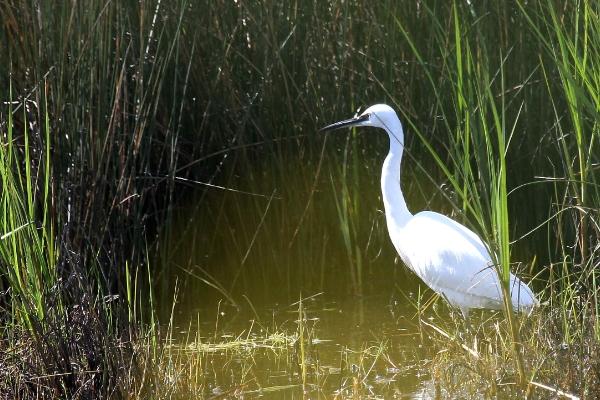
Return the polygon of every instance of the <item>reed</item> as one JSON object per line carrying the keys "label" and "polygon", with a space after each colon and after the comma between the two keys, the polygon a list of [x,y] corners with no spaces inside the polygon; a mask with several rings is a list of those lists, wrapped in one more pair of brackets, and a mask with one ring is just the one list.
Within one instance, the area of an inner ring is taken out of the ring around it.
{"label": "reed", "polygon": [[[165,342],[173,333],[162,326],[173,317],[174,277],[179,274],[185,287],[213,299],[213,292],[238,306],[252,287],[266,294],[279,287],[282,301],[295,301],[299,286],[319,291],[334,282],[344,292],[367,294],[377,282],[389,280],[394,252],[389,248],[378,199],[378,174],[386,140],[367,133],[318,137],[317,128],[364,105],[387,101],[402,113],[407,142],[404,190],[414,212],[421,206],[447,213],[481,234],[489,244],[506,292],[510,270],[528,278],[546,304],[528,321],[514,315],[506,303],[506,324],[482,328],[495,346],[481,362],[484,379],[498,385],[497,369],[521,382],[558,377],[561,360],[569,360],[568,391],[586,394],[596,386],[581,374],[592,362],[578,360],[575,353],[596,352],[600,331],[597,287],[600,193],[598,188],[600,11],[596,2],[547,2],[339,1],[308,4],[299,1],[213,2],[40,2],[16,0],[0,3],[3,68],[0,72],[0,180],[0,276],[2,335],[2,362],[12,366],[0,385],[3,393],[26,395],[58,393],[64,397],[123,396],[135,387],[139,396],[154,378],[144,374],[152,364],[186,365]],[[428,343],[438,349],[450,348],[433,369],[469,360],[445,338]],[[32,371],[17,368],[14,353],[21,345],[29,350]],[[188,382],[202,382],[204,362],[199,356]],[[310,369],[303,360],[302,383],[312,381]],[[40,376],[39,385],[27,386],[25,376]],[[440,327],[452,337],[458,323]],[[574,354],[552,349],[564,343]],[[177,306],[188,301],[183,293]],[[356,376],[356,393],[362,381]]]}
{"label": "reed", "polygon": [[[497,54],[490,53],[490,34],[487,30],[489,19],[471,7],[462,7],[454,3],[446,21],[438,20],[433,9],[426,9],[434,19],[434,37],[443,68],[441,73],[433,72],[421,51],[430,51],[431,47],[420,48],[399,20],[398,25],[427,76],[433,94],[437,113],[441,114],[450,139],[454,139],[449,146],[450,158],[445,159],[428,143],[427,147],[447,177],[457,195],[456,207],[461,208],[465,216],[478,224],[477,228],[487,240],[495,257],[504,292],[508,293],[508,280],[511,263],[511,233],[515,231],[509,227],[509,191],[507,185],[508,180],[519,176],[510,170],[520,166],[511,163],[511,143],[524,141],[518,137],[520,131],[529,124],[522,122],[523,111],[530,98],[524,90],[542,68],[544,82],[549,92],[548,100],[555,112],[553,119],[563,133],[568,130],[576,134],[556,138],[559,148],[557,154],[563,166],[570,166],[563,172],[574,199],[581,199],[590,186],[596,187],[589,171],[587,157],[593,157],[591,150],[596,144],[593,122],[588,131],[581,128],[581,116],[587,114],[582,110],[573,111],[580,104],[592,105],[593,91],[589,96],[573,97],[586,92],[574,87],[575,83],[590,81],[584,76],[565,76],[565,70],[574,69],[582,73],[588,72],[586,51],[593,52],[590,39],[594,35],[585,31],[596,24],[589,19],[596,13],[586,4],[581,13],[563,11],[562,17],[557,17],[557,10],[550,6],[537,5],[547,13],[542,19],[556,39],[552,44],[545,43],[551,57],[540,53],[541,69],[534,65],[521,82],[507,90],[506,78],[508,74],[519,76],[510,65],[524,61],[514,57],[522,43],[517,41],[505,52],[500,48]],[[590,235],[586,227],[591,208],[576,204],[578,216],[572,220],[578,236],[575,254],[566,255],[567,248],[572,248],[573,242],[562,235],[558,242],[565,260],[576,261],[576,267],[588,271],[585,275],[595,277],[586,257],[589,240],[597,241],[597,235]],[[509,299],[504,307],[514,352],[515,366],[522,388],[527,382],[519,320],[514,317]],[[567,294],[562,297],[562,308],[574,311],[575,288],[572,273],[563,272],[559,284]],[[567,128],[556,110],[556,103],[566,100],[569,104],[572,125]],[[574,326],[578,337],[586,330],[580,322],[572,320],[574,314],[568,313],[570,321],[563,320],[562,324],[572,335]],[[548,77],[548,70],[558,71],[564,91],[564,98]],[[543,44],[549,32],[541,34],[525,7],[521,7],[525,20],[534,26],[534,31]],[[443,76],[449,84],[442,94],[434,74]],[[565,35],[564,25],[568,15],[574,18],[566,24],[574,27],[575,36]],[[569,206],[557,198],[557,202],[562,205],[557,214],[572,213]],[[563,227],[565,217],[550,218],[551,222]],[[415,123],[408,122],[422,139],[425,135]],[[454,36],[448,36],[442,27],[453,26]],[[595,301],[590,301],[583,309],[595,309]],[[573,168],[574,160],[579,160],[579,173]],[[579,32],[579,22],[583,14],[583,32]],[[566,53],[579,61],[566,60]],[[576,48],[582,48],[583,59],[577,53]],[[581,276],[577,274],[576,285],[582,283]],[[578,155],[571,155],[574,148]],[[573,144],[566,143],[573,138]]]}

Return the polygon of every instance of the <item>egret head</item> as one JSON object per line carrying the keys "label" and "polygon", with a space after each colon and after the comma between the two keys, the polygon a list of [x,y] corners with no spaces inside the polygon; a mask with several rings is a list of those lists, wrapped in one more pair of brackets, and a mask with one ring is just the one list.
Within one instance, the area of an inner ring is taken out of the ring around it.
{"label": "egret head", "polygon": [[321,132],[339,129],[344,127],[361,126],[373,127],[385,129],[390,136],[398,137],[398,135],[402,135],[402,130],[400,122],[394,110],[389,106],[385,104],[376,104],[368,108],[363,112],[355,117],[328,125],[320,129]]}

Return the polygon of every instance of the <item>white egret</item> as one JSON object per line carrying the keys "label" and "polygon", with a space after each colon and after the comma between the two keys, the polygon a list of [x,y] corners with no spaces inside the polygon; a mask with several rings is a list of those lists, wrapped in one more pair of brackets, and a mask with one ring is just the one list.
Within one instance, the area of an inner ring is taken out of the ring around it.
{"label": "white egret", "polygon": [[[488,250],[482,241],[475,233],[452,219],[435,212],[423,211],[413,215],[408,209],[400,186],[401,164],[404,146],[404,138],[402,126],[394,110],[386,104],[378,104],[370,107],[361,114],[351,119],[345,120],[323,127],[320,131],[328,131],[345,127],[360,126],[382,128],[387,132],[390,142],[389,152],[383,164],[381,179],[381,186],[388,230],[391,241],[404,263],[430,287],[442,296],[451,305],[460,309],[466,319],[470,308],[503,309],[503,304],[500,283]],[[538,303],[531,289],[511,273],[510,278],[512,304],[516,311],[529,310]]]}

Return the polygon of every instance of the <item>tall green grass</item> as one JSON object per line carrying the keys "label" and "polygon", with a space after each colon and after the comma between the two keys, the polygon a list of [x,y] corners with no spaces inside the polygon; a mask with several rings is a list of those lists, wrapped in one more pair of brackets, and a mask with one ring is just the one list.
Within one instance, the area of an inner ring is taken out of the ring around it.
{"label": "tall green grass", "polygon": [[[334,51],[328,57],[334,77],[323,71],[323,82],[332,79],[347,90],[346,98],[336,99],[320,108],[331,108],[331,121],[348,115],[358,103],[391,102],[401,111],[406,128],[409,158],[423,171],[422,175],[406,174],[404,186],[414,185],[414,176],[427,177],[437,185],[451,187],[441,192],[455,217],[479,232],[489,245],[507,293],[509,271],[516,272],[527,280],[534,276],[540,277],[533,285],[543,301],[548,300],[562,310],[561,318],[551,321],[560,325],[558,337],[588,339],[586,317],[598,302],[581,302],[580,298],[595,298],[595,272],[584,246],[575,244],[582,240],[581,215],[593,213],[594,207],[583,208],[570,202],[581,195],[579,174],[570,172],[574,154],[584,154],[571,139],[571,127],[559,110],[568,100],[554,78],[561,76],[557,57],[539,40],[528,10],[494,3],[470,4],[460,2],[450,3],[420,2],[418,9],[388,3],[369,6],[364,14],[348,21],[344,39],[329,36],[324,40]],[[341,233],[338,240],[346,248],[347,262],[346,278],[359,293],[366,280],[359,278],[370,260],[360,250],[368,247],[370,237],[362,236],[367,227],[375,226],[380,240],[386,241],[383,223],[377,226],[375,213],[361,218],[361,211],[371,206],[365,196],[376,196],[377,187],[365,185],[356,174],[356,167],[368,169],[374,182],[378,179],[378,169],[386,145],[364,134],[336,137],[328,145],[342,150],[327,155],[340,163],[330,179]],[[512,314],[512,307],[508,302],[505,313],[509,321],[507,348],[512,352],[515,378],[523,384],[532,376],[531,355],[524,355],[521,321]],[[266,259],[276,246],[278,237],[265,241],[267,249],[254,244],[252,252],[258,261]],[[573,17],[573,21],[557,18],[570,29],[581,15],[593,15],[590,9],[578,15],[576,8],[555,9]],[[283,199],[292,198],[298,186],[291,184],[292,188],[277,186],[278,192]],[[323,83],[318,93],[308,93],[318,100],[336,92]],[[279,220],[293,219],[287,203],[280,206]],[[275,162],[270,171],[276,175],[286,171],[285,160]],[[588,244],[597,241],[597,233],[582,228]],[[306,232],[315,232],[309,220],[304,220]],[[255,223],[241,224],[254,234]],[[336,11],[341,15],[351,11],[352,5]],[[377,38],[383,37],[387,47],[379,47]],[[382,22],[369,26],[363,25],[365,20]],[[553,21],[551,14],[541,21]],[[294,60],[281,58],[285,62],[294,64]],[[310,262],[301,267],[310,270]],[[245,250],[243,239],[238,245]],[[590,144],[596,145],[592,134]],[[266,107],[270,111],[281,109]]]}
{"label": "tall green grass", "polygon": [[[3,101],[0,121],[3,145],[3,199],[2,286],[7,294],[2,300],[3,321],[11,321],[3,331],[7,351],[2,353],[3,373],[1,390],[9,396],[41,396],[51,393],[65,397],[101,397],[124,394],[130,378],[137,370],[131,340],[137,336],[140,324],[150,322],[150,334],[154,333],[152,302],[148,302],[146,229],[168,218],[169,203],[173,190],[179,126],[183,112],[179,96],[186,91],[187,74],[179,75],[179,33],[177,28],[167,32],[158,17],[159,9],[150,3],[131,6],[98,2],[87,4],[36,4],[26,1],[0,4],[2,19],[3,59],[8,61],[1,74]],[[182,8],[172,14],[176,26],[182,15]],[[16,358],[18,348],[28,350]],[[131,375],[118,372],[131,369]],[[28,384],[30,376],[36,384]]]}
{"label": "tall green grass", "polygon": [[[44,125],[38,126],[34,121],[28,121],[26,108],[31,104],[17,102],[16,110],[13,110],[13,103],[9,102],[6,131],[0,132],[2,136],[0,148],[0,181],[2,189],[0,200],[1,205],[0,224],[2,231],[0,245],[0,259],[3,265],[2,291],[11,298],[11,323],[35,332],[36,325],[48,318],[46,296],[50,294],[57,282],[57,262],[58,258],[55,233],[55,221],[52,214],[50,197],[52,178],[49,139],[51,134],[49,124],[48,114],[45,114]],[[24,115],[22,131],[15,131],[13,113]],[[63,308],[61,299],[57,298],[56,308]],[[29,143],[33,140],[41,142],[42,146]],[[32,154],[35,149],[37,154]]]}
{"label": "tall green grass", "polygon": [[[458,197],[456,204],[467,217],[471,215],[489,248],[501,283],[501,291],[504,297],[504,309],[510,328],[515,354],[515,364],[521,386],[526,383],[524,364],[521,352],[518,320],[513,313],[510,295],[510,283],[511,261],[507,178],[510,165],[506,162],[510,143],[515,131],[522,106],[520,104],[516,113],[510,113],[505,86],[505,64],[509,58],[509,54],[503,54],[500,48],[497,54],[490,54],[486,33],[482,27],[484,19],[479,21],[473,18],[473,10],[461,8],[454,2],[448,19],[453,35],[447,35],[447,28],[442,30],[442,21],[438,21],[435,38],[439,53],[444,57],[441,61],[447,68],[448,92],[443,94],[437,91],[432,75],[428,73],[437,106],[445,121],[451,143],[449,157],[442,156],[429,145],[434,158],[445,173]],[[420,50],[414,40],[398,20],[399,27],[423,68],[429,71]],[[495,59],[499,62],[494,67],[490,59]],[[420,132],[415,123],[412,128]],[[425,12],[435,14],[430,8]]]}
{"label": "tall green grass", "polygon": [[[53,133],[44,95],[40,104],[29,100],[11,102],[13,92],[9,92],[7,107],[1,112],[6,118],[0,128],[0,228],[0,281],[2,317],[2,350],[0,357],[2,365],[0,392],[10,397],[48,396],[52,395],[70,397],[79,394],[103,396],[118,379],[115,375],[119,354],[117,341],[111,338],[113,322],[106,322],[110,318],[110,298],[89,298],[96,291],[94,287],[86,287],[85,277],[63,274],[68,263],[74,263],[69,254],[69,247],[62,242],[64,232],[60,225],[55,194],[57,183],[53,172],[52,139]],[[30,115],[37,111],[44,117],[40,122]],[[81,296],[74,302],[73,295]]]}
{"label": "tall green grass", "polygon": [[[12,321],[3,335],[30,331],[35,339],[55,331],[56,346],[37,347],[54,356],[43,360],[44,374],[57,377],[53,384],[67,396],[82,386],[60,352],[78,354],[86,368],[107,371],[94,375],[88,394],[116,382],[115,372],[135,349],[119,345],[136,338],[136,331],[151,332],[154,349],[160,342],[148,293],[158,293],[165,316],[171,314],[175,274],[203,293],[217,288],[237,302],[250,287],[280,288],[287,298],[295,298],[298,281],[317,289],[335,281],[348,292],[363,293],[380,278],[387,279],[394,255],[388,248],[377,196],[379,170],[386,142],[368,133],[331,135],[326,144],[315,132],[322,124],[346,116],[361,105],[388,101],[400,111],[406,132],[407,154],[403,186],[413,211],[428,207],[446,212],[479,232],[489,243],[505,285],[510,270],[537,277],[533,285],[548,304],[541,312],[558,325],[548,338],[592,347],[600,336],[597,295],[598,229],[598,95],[599,9],[594,2],[393,2],[336,1],[310,4],[293,0],[278,2],[113,2],[59,3],[17,0],[0,4],[3,69],[0,74],[3,107],[0,115],[2,192],[1,251],[2,321]],[[525,328],[507,311],[517,373],[522,382],[531,365],[519,360],[519,343],[542,352],[519,333]],[[213,211],[199,230],[176,217],[178,206],[192,202],[200,212]],[[224,189],[244,190],[222,204],[213,199]],[[81,330],[69,335],[66,321],[80,321]],[[323,221],[314,209],[323,206],[333,218]],[[181,255],[188,246],[200,248],[193,257]],[[148,261],[158,248],[161,260]],[[195,244],[209,242],[207,253]],[[222,263],[197,262],[221,257]],[[516,268],[519,260],[531,268]]]}
{"label": "tall green grass", "polygon": [[[445,161],[429,146],[430,150],[459,195],[457,205],[478,224],[478,229],[487,239],[495,258],[506,301],[505,311],[514,346],[516,367],[521,385],[526,384],[528,379],[524,365],[519,321],[513,316],[509,296],[509,273],[512,265],[511,238],[515,231],[509,227],[509,194],[508,179],[517,176],[520,164],[511,164],[511,154],[531,149],[515,148],[515,143],[524,143],[518,136],[530,134],[526,129],[537,124],[522,123],[530,98],[524,89],[534,78],[544,83],[548,93],[544,99],[552,112],[549,119],[556,125],[545,129],[559,131],[555,149],[545,147],[531,150],[543,152],[553,162],[558,159],[560,167],[553,165],[552,174],[558,174],[557,179],[535,178],[548,188],[544,193],[552,199],[552,187],[558,181],[566,183],[562,190],[570,194],[575,203],[562,194],[554,199],[557,213],[549,216],[549,224],[555,231],[570,230],[576,235],[560,235],[551,242],[558,244],[556,255],[562,256],[560,280],[551,284],[550,289],[557,283],[562,293],[556,300],[563,312],[560,319],[553,322],[561,324],[567,339],[589,340],[588,316],[597,308],[595,270],[597,261],[589,260],[588,248],[598,240],[598,230],[592,234],[588,229],[598,206],[597,188],[593,165],[597,146],[597,106],[593,100],[596,96],[592,79],[594,68],[587,55],[596,51],[594,27],[598,26],[597,12],[589,3],[583,2],[560,11],[553,6],[539,3],[535,12],[520,5],[523,19],[533,28],[531,34],[544,46],[535,59],[540,65],[533,65],[527,75],[515,74],[513,64],[525,61],[514,57],[522,43],[512,42],[511,48],[490,50],[493,36],[487,31],[490,20],[485,14],[481,15],[475,7],[461,7],[455,2],[452,7],[452,15],[447,21],[435,20],[440,28],[435,39],[442,57],[441,64],[448,67],[443,73],[449,83],[446,93],[442,94],[418,46],[400,23],[400,28],[428,76],[439,112],[445,121],[453,121],[456,125],[447,124],[448,136],[455,139],[450,148],[452,157]],[[522,77],[523,81],[506,87],[508,74]],[[558,110],[557,104],[566,104],[570,119],[564,118]],[[547,71],[553,71],[561,78],[557,86]],[[452,41],[441,27],[453,26]],[[597,319],[593,317],[593,331],[597,332]],[[590,202],[584,206],[582,198]],[[578,296],[587,299],[581,303]],[[547,42],[549,36],[556,40]],[[529,118],[541,118],[538,114]]]}
{"label": "tall green grass", "polygon": [[[520,5],[523,14],[551,59],[542,59],[542,64],[549,103],[557,124],[553,132],[556,138],[557,150],[560,156],[559,172],[555,181],[557,195],[556,202],[559,211],[563,211],[557,219],[557,232],[563,243],[561,255],[566,267],[558,278],[569,288],[566,296],[559,296],[560,307],[586,318],[588,311],[592,313],[596,332],[598,332],[599,321],[596,311],[598,304],[596,280],[598,242],[600,234],[597,223],[600,198],[598,183],[598,172],[600,89],[600,82],[597,75],[599,68],[597,56],[600,51],[600,17],[596,6],[587,2],[577,3],[577,13],[568,13],[546,4],[540,3],[535,10],[528,10]],[[584,304],[589,302],[595,306],[589,310],[582,310],[576,300],[578,296],[570,288],[585,287]],[[555,70],[558,80],[549,75],[549,70]],[[565,236],[565,228],[571,231]]]}

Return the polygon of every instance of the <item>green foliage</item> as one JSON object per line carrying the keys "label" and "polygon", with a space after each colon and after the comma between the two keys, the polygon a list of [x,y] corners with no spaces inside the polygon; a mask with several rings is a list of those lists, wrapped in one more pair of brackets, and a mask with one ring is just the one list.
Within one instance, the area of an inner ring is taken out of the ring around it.
{"label": "green foliage", "polygon": [[[2,189],[0,196],[0,225],[1,229],[0,242],[0,271],[6,280],[0,281],[4,293],[12,299],[11,303],[12,323],[34,331],[36,323],[46,320],[47,314],[46,296],[50,295],[57,280],[56,268],[57,254],[55,232],[50,199],[52,178],[50,152],[50,132],[48,114],[45,115],[43,128],[25,118],[27,103],[18,103],[17,110],[9,106],[6,131],[0,132],[0,185]],[[14,132],[13,113],[22,113],[24,122],[21,132]],[[32,139],[46,144],[41,147],[31,144]],[[60,298],[55,307],[61,308]],[[37,150],[35,156],[32,150]]]}
{"label": "green foliage", "polygon": [[[10,321],[4,337],[20,331],[39,338],[56,331],[51,345],[38,346],[38,354],[76,353],[83,369],[103,370],[92,380],[95,388],[115,381],[106,377],[123,365],[120,351],[142,323],[149,323],[153,352],[158,346],[154,289],[162,297],[166,314],[171,313],[171,278],[183,269],[200,280],[199,291],[216,290],[231,300],[258,281],[265,292],[276,286],[291,291],[297,281],[319,286],[330,280],[361,294],[391,253],[380,256],[373,243],[385,243],[385,227],[377,211],[378,171],[386,145],[369,133],[333,136],[326,142],[315,134],[317,128],[362,106],[385,101],[400,111],[406,132],[407,156],[403,186],[413,211],[417,204],[445,211],[480,233],[488,242],[507,290],[508,274],[518,260],[537,260],[521,276],[538,277],[534,283],[566,344],[600,337],[597,287],[600,193],[598,188],[600,84],[600,9],[596,2],[397,1],[269,2],[192,1],[88,2],[42,2],[16,0],[0,3],[1,70],[0,155],[0,278],[2,321]],[[212,270],[176,262],[184,249],[207,241],[222,261]],[[199,212],[215,212],[199,233],[176,219],[175,208],[196,199]],[[235,187],[260,196],[243,195],[215,208],[216,187]],[[72,376],[69,361],[44,361],[48,367],[39,375]],[[65,397],[78,392],[77,382],[58,377],[49,387],[60,388]],[[98,348],[102,362],[86,358],[90,348]],[[153,253],[160,248],[160,262],[149,263]],[[518,322],[509,330],[516,344]],[[235,231],[230,222],[238,217],[242,222]],[[247,187],[235,179],[241,172]],[[264,176],[275,176],[276,188]],[[73,320],[81,330],[67,328]]]}

